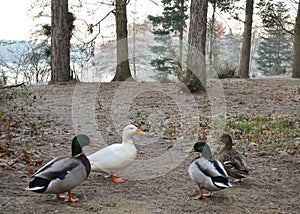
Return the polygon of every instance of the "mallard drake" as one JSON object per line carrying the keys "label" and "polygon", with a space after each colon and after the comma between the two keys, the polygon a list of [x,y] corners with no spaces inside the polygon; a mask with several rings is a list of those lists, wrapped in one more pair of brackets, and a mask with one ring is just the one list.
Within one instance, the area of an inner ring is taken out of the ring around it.
{"label": "mallard drake", "polygon": [[[56,194],[58,199],[67,199],[68,202],[76,202],[80,199],[73,199],[71,195],[71,190],[80,184],[84,180],[88,177],[91,167],[89,161],[85,155],[82,151],[82,147],[86,146],[86,145],[98,147],[98,145],[90,141],[89,137],[83,134],[79,134],[73,138],[72,143],[72,157],[58,157],[50,161],[43,166],[30,177],[34,177],[34,180],[30,182],[28,187],[25,188],[25,190],[29,190],[34,192],[41,193]],[[68,192],[68,196],[63,196],[59,194],[64,192]]]}
{"label": "mallard drake", "polygon": [[229,176],[238,179],[241,183],[241,179],[246,177],[244,176],[249,174],[250,168],[246,161],[245,157],[243,156],[238,152],[237,152],[233,146],[233,142],[231,136],[227,134],[222,134],[218,139],[219,142],[223,142],[225,145],[216,156],[223,164]]}
{"label": "mallard drake", "polygon": [[116,177],[115,173],[120,171],[133,163],[137,156],[137,150],[133,142],[132,138],[134,134],[140,134],[144,135],[146,133],[139,130],[135,125],[129,125],[124,128],[122,136],[122,143],[113,144],[106,147],[88,156],[88,158],[91,164],[91,170],[95,172],[105,173],[110,175],[112,181],[120,183],[125,181],[124,179]]}
{"label": "mallard drake", "polygon": [[[227,173],[220,161],[211,159],[211,151],[209,145],[204,142],[196,142],[192,148],[186,151],[190,153],[197,152],[201,153],[201,156],[192,162],[188,168],[188,172],[191,178],[199,187],[199,195],[194,199],[201,199],[209,197],[212,197],[213,193],[211,192],[221,190],[231,186],[229,182]],[[210,194],[203,194],[203,189],[210,191]]]}

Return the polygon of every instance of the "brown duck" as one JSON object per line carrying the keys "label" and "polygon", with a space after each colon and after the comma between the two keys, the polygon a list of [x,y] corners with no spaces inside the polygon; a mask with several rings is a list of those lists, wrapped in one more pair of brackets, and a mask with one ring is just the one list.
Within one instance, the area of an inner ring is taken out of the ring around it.
{"label": "brown duck", "polygon": [[229,176],[238,179],[240,183],[242,180],[240,179],[245,178],[245,176],[249,174],[250,168],[246,161],[245,157],[243,156],[238,152],[234,149],[232,140],[231,136],[227,134],[224,134],[220,136],[218,140],[219,142],[223,142],[225,145],[220,151],[217,155],[217,157],[223,164]]}

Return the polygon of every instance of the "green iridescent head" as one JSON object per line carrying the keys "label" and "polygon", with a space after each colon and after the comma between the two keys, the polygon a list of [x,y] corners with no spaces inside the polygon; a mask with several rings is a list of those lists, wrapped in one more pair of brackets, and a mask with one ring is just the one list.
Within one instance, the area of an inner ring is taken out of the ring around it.
{"label": "green iridescent head", "polygon": [[75,156],[81,153],[82,153],[82,148],[85,146],[90,146],[99,147],[99,145],[92,142],[88,136],[83,134],[79,134],[75,136],[72,141],[72,156]]}
{"label": "green iridescent head", "polygon": [[202,158],[203,157],[207,159],[211,158],[211,151],[209,145],[204,142],[196,142],[192,148],[186,151],[190,153],[197,152],[198,152],[202,154]]}

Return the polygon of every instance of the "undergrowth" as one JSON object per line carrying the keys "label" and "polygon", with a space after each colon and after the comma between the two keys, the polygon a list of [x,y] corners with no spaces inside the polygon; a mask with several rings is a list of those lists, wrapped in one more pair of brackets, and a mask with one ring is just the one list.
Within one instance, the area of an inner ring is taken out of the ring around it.
{"label": "undergrowth", "polygon": [[1,101],[0,110],[0,152],[1,168],[8,169],[15,166],[16,163],[23,163],[24,168],[28,165],[37,164],[37,156],[41,155],[44,152],[35,146],[40,145],[42,141],[42,135],[40,128],[44,125],[46,120],[42,114],[31,114],[37,110],[33,108],[33,104],[38,98],[30,92],[26,86],[23,86],[15,88],[0,89],[0,103]]}
{"label": "undergrowth", "polygon": [[[215,134],[218,135],[224,132],[229,133],[235,141],[236,139],[239,144],[248,144],[253,142],[259,145],[268,150],[274,150],[279,149],[286,146],[290,142],[296,138],[300,137],[300,116],[296,114],[295,115],[289,114],[249,114],[242,112],[234,114],[227,116],[225,124],[214,124],[218,133]],[[209,124],[213,121],[208,116],[207,120],[207,124]]]}

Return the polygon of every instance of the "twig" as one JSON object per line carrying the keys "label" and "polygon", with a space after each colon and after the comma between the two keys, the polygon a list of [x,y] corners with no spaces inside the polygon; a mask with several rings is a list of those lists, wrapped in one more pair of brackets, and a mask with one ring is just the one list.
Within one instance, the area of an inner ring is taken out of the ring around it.
{"label": "twig", "polygon": [[14,85],[2,86],[0,84],[0,89],[7,89],[12,88],[19,87],[24,85],[24,82],[19,84]]}

